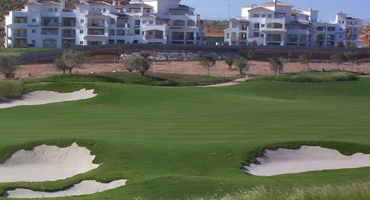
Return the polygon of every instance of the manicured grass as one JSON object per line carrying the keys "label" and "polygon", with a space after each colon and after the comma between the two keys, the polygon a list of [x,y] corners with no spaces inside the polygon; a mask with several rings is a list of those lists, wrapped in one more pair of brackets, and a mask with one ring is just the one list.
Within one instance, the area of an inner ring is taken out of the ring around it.
{"label": "manicured grass", "polygon": [[310,187],[331,184],[346,184],[350,181],[368,181],[369,168],[341,170],[332,170],[265,177],[253,176],[239,169],[242,164],[253,161],[253,157],[259,154],[263,148],[271,148],[282,146],[294,148],[301,144],[319,145],[339,149],[342,153],[350,154],[358,151],[370,154],[369,114],[370,78],[359,78],[359,81],[318,83],[250,82],[232,86],[216,88],[181,87],[151,87],[147,86],[97,82],[34,84],[26,85],[29,90],[42,89],[50,89],[60,91],[76,90],[83,87],[94,88],[98,95],[92,99],[35,106],[14,107],[0,110],[0,162],[20,148],[31,148],[37,144],[56,144],[64,147],[75,141],[80,145],[91,149],[93,154],[97,156],[94,163],[105,163],[96,170],[61,181],[41,183],[0,183],[0,192],[7,188],[23,187],[41,190],[52,190],[64,188],[85,179],[94,179],[105,182],[122,178],[128,179],[127,186],[97,194],[80,197],[75,199],[191,199],[201,197],[223,196],[236,193],[241,189],[247,190],[257,187],[288,189],[292,187]]}
{"label": "manicured grass", "polygon": [[249,79],[248,81],[274,81],[293,82],[327,82],[348,81],[354,81],[358,80],[357,74],[348,72],[336,71],[327,72],[307,71],[303,71],[297,74],[283,74],[279,75],[261,76]]}
{"label": "manicured grass", "polygon": [[40,51],[55,50],[52,48],[1,48],[0,51],[0,53],[5,54],[14,53],[12,54],[17,53],[17,54],[24,53],[28,53],[33,52]]}

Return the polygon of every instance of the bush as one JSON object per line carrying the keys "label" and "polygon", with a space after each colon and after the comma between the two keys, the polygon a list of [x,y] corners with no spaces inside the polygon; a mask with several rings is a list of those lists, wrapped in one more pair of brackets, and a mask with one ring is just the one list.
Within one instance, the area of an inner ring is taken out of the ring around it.
{"label": "bush", "polygon": [[319,72],[309,71],[311,72],[301,72],[297,74],[286,74],[280,75],[262,76],[249,79],[248,81],[274,81],[293,82],[327,82],[348,81],[354,81],[358,80],[358,78],[356,74],[345,72],[336,71],[323,73]]}
{"label": "bush", "polygon": [[0,81],[0,101],[5,101],[7,97],[10,98],[19,98],[22,94],[23,88],[21,82],[17,81]]}

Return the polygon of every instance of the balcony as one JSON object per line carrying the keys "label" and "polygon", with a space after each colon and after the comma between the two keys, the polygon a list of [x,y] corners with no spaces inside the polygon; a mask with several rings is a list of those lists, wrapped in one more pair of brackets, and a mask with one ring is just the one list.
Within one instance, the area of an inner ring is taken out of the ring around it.
{"label": "balcony", "polygon": [[27,24],[27,18],[16,18],[18,17],[14,18],[13,23],[20,24]]}
{"label": "balcony", "polygon": [[75,38],[76,36],[76,34],[72,33],[62,33],[62,37],[69,38]]}
{"label": "balcony", "polygon": [[27,33],[14,33],[14,37],[27,37]]}
{"label": "balcony", "polygon": [[88,25],[86,26],[91,27],[97,27],[104,28],[105,26],[105,24],[101,23],[88,23]]}
{"label": "balcony", "polygon": [[42,31],[41,35],[56,36],[60,35],[59,34],[59,32],[55,31]]}
{"label": "balcony", "polygon": [[267,42],[281,42],[282,40],[280,35],[278,36],[268,36],[266,39]]}
{"label": "balcony", "polygon": [[104,34],[106,33],[102,30],[88,30],[88,34],[87,35],[102,36],[106,35]]}

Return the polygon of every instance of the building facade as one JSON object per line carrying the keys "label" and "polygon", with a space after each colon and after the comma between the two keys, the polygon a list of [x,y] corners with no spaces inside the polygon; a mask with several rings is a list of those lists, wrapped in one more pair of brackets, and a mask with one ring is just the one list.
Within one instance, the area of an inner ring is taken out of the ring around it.
{"label": "building facade", "polygon": [[5,16],[6,21],[5,28],[6,35],[5,42],[5,47],[35,47],[56,48],[69,47],[72,45],[93,45],[116,44],[137,43],[160,44],[203,44],[205,36],[205,23],[195,11],[196,9],[180,4],[180,0],[132,0],[129,5],[117,6],[115,0],[110,3],[100,1],[80,0],[75,9],[65,9],[65,0],[61,0],[60,3],[48,0],[29,0],[24,9],[20,11],[10,11],[9,15]]}
{"label": "building facade", "polygon": [[304,46],[327,47],[339,47],[343,46],[362,47],[362,42],[359,38],[359,32],[362,26],[362,20],[354,17],[348,17],[346,13],[341,12],[336,14],[336,21],[323,21],[318,19],[319,10],[312,9],[302,10],[293,9],[294,6],[274,0],[274,1],[258,5],[255,4],[242,7],[242,16],[234,18],[229,20],[229,28],[224,30],[224,34],[225,41],[228,45],[247,46],[253,45],[264,46]]}

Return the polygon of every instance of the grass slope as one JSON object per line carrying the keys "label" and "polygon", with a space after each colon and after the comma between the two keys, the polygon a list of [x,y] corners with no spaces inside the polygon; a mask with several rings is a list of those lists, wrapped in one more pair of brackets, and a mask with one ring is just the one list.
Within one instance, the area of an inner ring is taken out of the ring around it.
{"label": "grass slope", "polygon": [[[358,151],[369,153],[370,139],[368,126],[369,122],[368,114],[370,110],[368,103],[370,96],[368,91],[370,79],[360,77],[359,81],[345,82],[313,83],[251,82],[233,86],[216,88],[174,87],[155,87],[109,83],[72,83],[42,84],[43,88],[67,90],[74,84],[75,89],[86,86],[95,88],[99,96],[87,100],[36,106],[17,107],[0,110],[0,149],[2,161],[18,148],[30,148],[36,144],[58,144],[64,146],[76,141],[80,145],[88,147],[97,156],[95,163],[105,163],[97,170],[62,181],[32,184],[22,183],[0,184],[0,194],[5,188],[24,187],[42,190],[60,189],[84,179],[92,179],[107,181],[122,178],[128,179],[127,186],[98,194],[76,198],[80,199],[187,199],[216,195],[221,196],[236,192],[242,188],[249,189],[261,185],[269,188],[278,186],[283,189],[293,186],[317,186],[334,183],[346,183],[352,180],[367,181],[368,168],[315,172],[267,177],[260,177],[249,175],[239,169],[243,163],[250,161],[251,154],[257,154],[259,148],[276,144],[294,145],[294,141],[309,142],[332,146],[348,153]],[[33,89],[40,86],[36,84],[32,84]]]}

